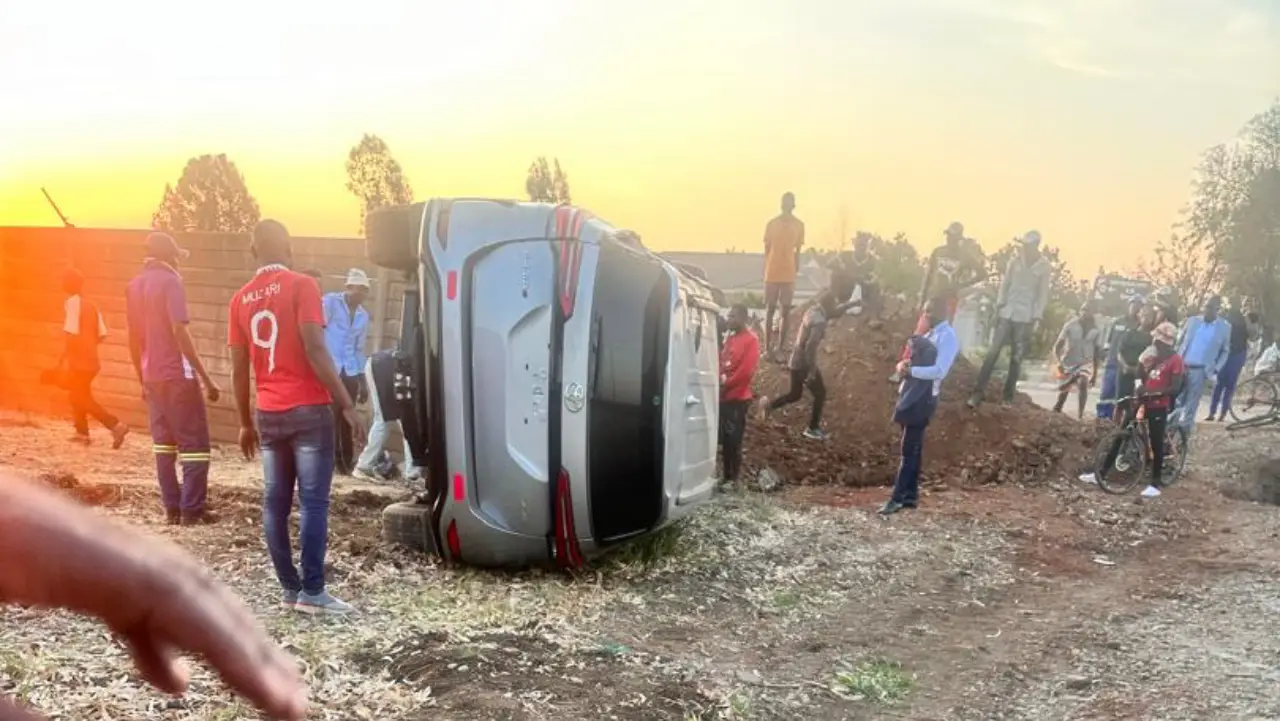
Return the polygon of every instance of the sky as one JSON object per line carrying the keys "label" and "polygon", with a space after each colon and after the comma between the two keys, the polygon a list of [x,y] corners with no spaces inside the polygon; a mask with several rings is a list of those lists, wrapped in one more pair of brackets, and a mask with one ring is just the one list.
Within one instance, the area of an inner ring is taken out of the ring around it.
{"label": "sky", "polygon": [[360,227],[357,200],[344,188],[346,152],[368,131],[386,140],[421,198],[441,196],[521,196],[526,167],[539,154],[561,159],[577,202],[659,250],[757,249],[782,192],[794,191],[810,245],[833,248],[858,229],[889,235],[901,231],[926,251],[956,219],[990,251],[1033,227],[1079,272],[1132,267],[1178,220],[1200,152],[1227,139],[1280,95],[1280,1],[1254,0],[507,0],[221,1],[212,5],[139,0],[0,2],[0,225],[57,225],[39,189],[44,186],[79,227],[147,227],[164,190],[192,155],[225,152],[239,168],[266,216],[282,220],[295,235],[356,236]]}

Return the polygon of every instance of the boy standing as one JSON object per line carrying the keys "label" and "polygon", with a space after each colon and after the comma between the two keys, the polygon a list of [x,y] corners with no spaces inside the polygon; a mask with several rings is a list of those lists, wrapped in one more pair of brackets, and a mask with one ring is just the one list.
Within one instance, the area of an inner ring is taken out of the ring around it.
{"label": "boy standing", "polygon": [[784,343],[788,329],[795,284],[798,272],[800,253],[804,243],[805,226],[794,214],[796,202],[794,194],[787,192],[781,198],[781,213],[770,221],[767,225],[764,237],[765,261],[764,276],[766,312],[765,323],[765,353],[774,353],[773,319],[776,309],[781,311],[781,327],[778,339],[779,347]]}
{"label": "boy standing", "polygon": [[[234,390],[240,417],[240,445],[246,459],[252,458],[260,443],[264,467],[263,530],[276,574],[284,590],[283,605],[301,612],[342,614],[352,607],[326,592],[324,569],[327,541],[329,500],[334,468],[335,422],[330,400],[353,428],[360,429],[352,400],[325,345],[323,308],[317,281],[287,268],[292,259],[288,231],[278,222],[269,220],[260,222],[253,230],[252,251],[260,266],[254,278],[232,297],[229,312],[228,341],[232,351]],[[288,526],[296,484],[300,509],[301,575],[293,562]],[[250,402],[250,366],[257,391],[256,425]]]}
{"label": "boy standing", "polygon": [[737,481],[740,475],[742,458],[742,445],[748,408],[752,400],[752,382],[759,363],[760,347],[758,339],[748,326],[749,313],[745,305],[737,304],[730,309],[728,320],[728,332],[720,352],[720,377],[721,389],[720,412],[720,433],[725,481]]}
{"label": "boy standing", "polygon": [[69,269],[64,273],[63,286],[68,296],[64,304],[64,319],[63,328],[67,343],[61,362],[66,371],[66,385],[72,410],[75,431],[74,442],[88,445],[90,441],[88,419],[90,415],[112,433],[114,449],[120,448],[130,429],[101,406],[92,395],[92,382],[101,369],[98,348],[107,335],[107,327],[97,306],[82,296],[84,278],[77,270]]}

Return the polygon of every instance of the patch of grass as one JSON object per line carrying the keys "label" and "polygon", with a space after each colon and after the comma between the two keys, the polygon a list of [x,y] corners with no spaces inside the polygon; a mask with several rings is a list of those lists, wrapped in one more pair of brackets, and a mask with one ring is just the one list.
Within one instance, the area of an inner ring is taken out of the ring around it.
{"label": "patch of grass", "polygon": [[866,661],[839,671],[835,675],[832,690],[839,695],[855,700],[865,700],[879,704],[892,704],[907,696],[914,684],[914,678],[905,671],[900,663],[882,660]]}
{"label": "patch of grass", "polygon": [[750,695],[741,690],[735,690],[726,700],[727,711],[729,719],[751,719],[754,715],[752,699]]}
{"label": "patch of grass", "polygon": [[802,598],[798,592],[788,590],[775,593],[771,600],[774,608],[781,610],[790,610],[795,608],[800,605]]}
{"label": "patch of grass", "polygon": [[675,523],[656,532],[626,543],[608,555],[604,561],[604,565],[650,567],[665,559],[678,556],[682,551],[682,541],[684,537],[684,523]]}

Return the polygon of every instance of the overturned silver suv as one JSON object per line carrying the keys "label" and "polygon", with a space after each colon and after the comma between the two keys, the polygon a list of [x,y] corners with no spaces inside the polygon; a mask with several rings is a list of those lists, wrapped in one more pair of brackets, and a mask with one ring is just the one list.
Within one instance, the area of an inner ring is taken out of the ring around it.
{"label": "overturned silver suv", "polygon": [[396,388],[395,415],[402,420],[411,452],[426,474],[426,491],[414,502],[396,504],[384,510],[384,536],[453,560],[481,566],[578,565],[615,544],[650,533],[685,516],[711,497],[715,484],[719,384],[715,293],[706,283],[645,249],[635,236],[572,206],[476,199],[439,200],[373,211],[366,220],[369,259],[380,266],[412,274],[419,292],[406,294],[401,359],[378,384]]}

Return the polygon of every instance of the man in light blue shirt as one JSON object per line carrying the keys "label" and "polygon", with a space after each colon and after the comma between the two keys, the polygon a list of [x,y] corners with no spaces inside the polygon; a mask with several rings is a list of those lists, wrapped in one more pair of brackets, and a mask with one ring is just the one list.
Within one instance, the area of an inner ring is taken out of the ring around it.
{"label": "man in light blue shirt", "polygon": [[927,305],[926,314],[930,329],[923,337],[937,352],[931,365],[911,365],[910,359],[900,362],[896,371],[903,376],[903,394],[908,395],[908,384],[931,383],[930,392],[920,408],[913,409],[909,414],[897,414],[903,427],[900,464],[891,498],[882,508],[880,514],[887,516],[902,510],[915,508],[918,502],[918,487],[923,448],[924,432],[936,406],[942,383],[952,367],[959,352],[959,342],[953,328],[947,320],[949,308],[945,298],[935,298]]}
{"label": "man in light blue shirt", "polygon": [[1202,315],[1188,318],[1178,344],[1178,352],[1183,358],[1186,368],[1185,380],[1182,391],[1177,400],[1171,423],[1185,428],[1189,436],[1193,429],[1201,398],[1207,378],[1215,376],[1225,363],[1229,354],[1231,327],[1227,320],[1219,316],[1221,299],[1214,296],[1206,300]]}
{"label": "man in light blue shirt", "polygon": [[[363,270],[354,268],[349,270],[344,291],[323,295],[323,308],[325,319],[325,343],[348,393],[359,403],[363,403],[368,394],[363,380],[366,361],[364,350],[371,318],[363,305],[369,293],[370,283],[368,276]],[[342,475],[351,475],[355,465],[353,429],[348,426],[339,410],[335,408],[335,470]]]}

